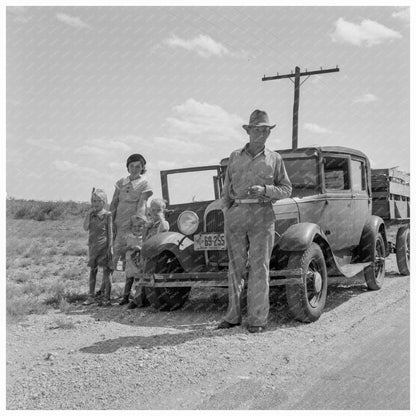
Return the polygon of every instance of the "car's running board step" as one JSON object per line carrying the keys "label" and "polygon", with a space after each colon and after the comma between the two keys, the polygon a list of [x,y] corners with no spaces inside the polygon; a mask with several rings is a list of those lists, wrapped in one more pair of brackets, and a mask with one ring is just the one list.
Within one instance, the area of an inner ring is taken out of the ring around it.
{"label": "car's running board step", "polygon": [[[152,287],[162,287],[217,286],[228,286],[228,272],[224,271],[222,272],[215,272],[173,273],[151,273],[139,274],[135,276],[135,282],[141,286]],[[275,286],[289,284],[297,284],[301,283],[302,273],[301,267],[296,269],[284,270],[276,270],[270,271],[270,286]]]}
{"label": "car's running board step", "polygon": [[[338,266],[341,273],[337,275],[337,276],[350,278],[355,277],[358,275],[362,275],[364,269],[372,264],[371,262],[368,262],[364,263],[349,264],[342,266]],[[332,280],[332,275],[328,277]]]}

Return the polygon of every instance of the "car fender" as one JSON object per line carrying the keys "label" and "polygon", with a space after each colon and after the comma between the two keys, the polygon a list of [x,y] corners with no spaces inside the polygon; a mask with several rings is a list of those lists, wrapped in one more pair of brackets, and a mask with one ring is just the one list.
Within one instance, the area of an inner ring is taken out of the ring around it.
{"label": "car fender", "polygon": [[183,268],[186,272],[202,270],[205,265],[204,251],[194,251],[194,242],[186,236],[177,232],[163,232],[153,236],[144,242],[141,253],[142,257],[145,261],[149,261],[160,255],[162,252],[167,251],[172,253],[178,260]]}
{"label": "car fender", "polygon": [[313,223],[306,223],[299,223],[291,225],[277,240],[277,244],[280,250],[291,252],[294,251],[303,251],[307,249],[314,240],[318,234],[323,240],[327,242],[327,239],[318,225]]}
{"label": "car fender", "polygon": [[327,268],[328,276],[334,276],[345,275],[338,263],[334,254],[326,237],[319,226],[314,223],[299,223],[291,226],[284,232],[277,242],[279,249],[288,253],[304,251],[314,242],[320,246],[324,256]]}
{"label": "car fender", "polygon": [[388,247],[386,231],[385,224],[382,218],[374,215],[371,215],[364,225],[361,236],[359,246],[355,249],[354,256],[354,262],[367,262],[373,260],[374,246],[377,234],[381,232],[386,250],[388,254]]}

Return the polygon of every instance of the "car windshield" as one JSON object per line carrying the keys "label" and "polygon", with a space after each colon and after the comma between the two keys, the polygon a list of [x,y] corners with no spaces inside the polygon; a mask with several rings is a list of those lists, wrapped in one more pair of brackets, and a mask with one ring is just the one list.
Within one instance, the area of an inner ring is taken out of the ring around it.
{"label": "car windshield", "polygon": [[215,190],[215,179],[218,173],[216,169],[210,169],[208,170],[183,172],[177,173],[172,173],[167,175],[167,180],[169,196],[169,201],[170,205],[191,203],[193,202],[212,201],[216,199]]}
{"label": "car windshield", "polygon": [[318,165],[316,157],[308,157],[306,158],[284,158],[285,167],[292,184],[292,196],[304,195],[306,190],[310,192],[307,193],[316,192],[318,185]]}

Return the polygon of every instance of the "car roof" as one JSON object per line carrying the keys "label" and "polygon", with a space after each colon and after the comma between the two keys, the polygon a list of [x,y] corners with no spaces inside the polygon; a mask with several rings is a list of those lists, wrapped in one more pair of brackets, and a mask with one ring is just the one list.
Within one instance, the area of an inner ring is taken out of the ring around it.
{"label": "car roof", "polygon": [[311,146],[307,147],[292,149],[282,149],[274,150],[280,154],[297,153],[309,153],[312,151],[316,151],[322,153],[322,152],[329,153],[345,154],[357,156],[367,159],[367,156],[362,152],[358,150],[346,147],[340,146]]}

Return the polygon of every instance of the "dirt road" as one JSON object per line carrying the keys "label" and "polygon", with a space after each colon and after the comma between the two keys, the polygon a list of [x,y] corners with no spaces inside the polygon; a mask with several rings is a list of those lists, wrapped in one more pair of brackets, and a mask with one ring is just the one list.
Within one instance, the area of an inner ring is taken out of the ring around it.
{"label": "dirt road", "polygon": [[325,312],[317,322],[306,325],[291,320],[281,299],[281,292],[275,290],[271,296],[272,303],[268,331],[262,334],[249,334],[244,327],[218,331],[213,328],[226,309],[227,295],[224,289],[194,290],[184,309],[168,313],[157,312],[151,308],[130,311],[118,306],[107,308],[77,306],[65,313],[54,311],[46,315],[30,316],[24,322],[7,324],[7,409],[333,409],[409,409],[409,278],[397,275],[391,263],[381,291],[368,291],[364,285],[330,287]]}

